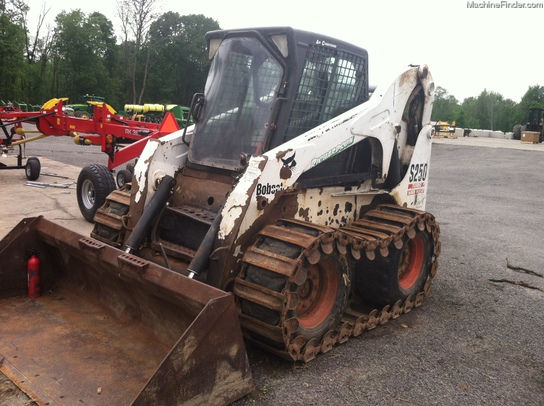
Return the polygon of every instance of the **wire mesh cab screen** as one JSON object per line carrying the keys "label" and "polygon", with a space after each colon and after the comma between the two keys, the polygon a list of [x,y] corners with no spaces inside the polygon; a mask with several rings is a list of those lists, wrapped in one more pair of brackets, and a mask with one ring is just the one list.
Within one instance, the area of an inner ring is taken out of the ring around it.
{"label": "wire mesh cab screen", "polygon": [[324,46],[310,44],[307,49],[303,73],[296,93],[292,110],[288,122],[284,139],[286,141],[305,132],[366,101],[368,97],[368,87],[366,81],[366,68],[367,64],[366,57]]}

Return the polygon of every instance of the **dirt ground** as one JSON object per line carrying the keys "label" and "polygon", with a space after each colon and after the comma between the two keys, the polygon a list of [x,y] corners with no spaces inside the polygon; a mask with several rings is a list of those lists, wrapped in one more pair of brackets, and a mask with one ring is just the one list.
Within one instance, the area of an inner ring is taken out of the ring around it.
{"label": "dirt ground", "polygon": [[[441,227],[442,252],[439,261],[439,269],[430,295],[421,307],[342,345],[304,365],[287,362],[248,344],[247,350],[257,391],[239,400],[234,405],[411,405],[544,405],[544,360],[542,327],[544,323],[544,252],[542,248],[544,217],[541,212],[544,195],[542,172],[544,165],[544,145],[521,144],[519,140],[461,139],[436,140],[432,156],[427,210],[434,214]],[[23,177],[0,171],[1,185],[0,204],[6,210],[8,196],[25,187]],[[32,404],[22,393],[0,377],[0,405],[25,405]],[[40,191],[41,208],[48,192],[56,195],[51,200],[58,204],[76,196],[49,189]],[[61,217],[68,227],[77,221],[77,213],[72,206],[61,216],[52,211],[48,215]],[[16,224],[19,211],[0,218],[0,228],[3,232]],[[12,175],[20,177],[9,189],[5,187]],[[24,204],[33,204],[24,188],[27,198]]]}

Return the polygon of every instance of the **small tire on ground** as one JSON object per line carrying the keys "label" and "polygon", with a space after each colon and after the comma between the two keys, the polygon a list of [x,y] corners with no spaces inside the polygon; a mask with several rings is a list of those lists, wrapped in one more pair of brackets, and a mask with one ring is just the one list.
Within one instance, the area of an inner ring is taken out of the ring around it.
{"label": "small tire on ground", "polygon": [[96,164],[92,164],[83,168],[79,175],[77,183],[77,198],[80,211],[83,216],[87,221],[92,223],[96,212],[105,202],[108,195],[116,189],[115,182],[112,175],[106,166]]}
{"label": "small tire on ground", "polygon": [[431,271],[433,255],[433,237],[428,231],[417,231],[415,237],[411,239],[405,235],[402,248],[398,249],[391,245],[387,257],[377,254],[375,259],[371,260],[363,258],[358,262],[353,277],[352,284],[358,298],[368,305],[381,307],[387,305],[392,305],[399,300],[404,301],[410,296],[415,297],[422,289]]}
{"label": "small tire on ground", "polygon": [[29,159],[28,157],[25,167],[25,174],[28,180],[34,181],[34,180],[38,179],[40,174],[41,168],[41,164],[38,158],[34,157],[30,157]]}
{"label": "small tire on ground", "polygon": [[125,169],[117,171],[116,180],[117,186],[118,188],[122,188],[126,183],[131,182],[132,178],[132,172],[126,169]]}

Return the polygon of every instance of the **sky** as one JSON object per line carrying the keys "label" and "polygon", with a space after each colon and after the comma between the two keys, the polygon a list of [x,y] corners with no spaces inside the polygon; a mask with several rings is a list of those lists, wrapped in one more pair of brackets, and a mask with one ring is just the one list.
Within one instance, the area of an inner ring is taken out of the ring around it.
{"label": "sky", "polygon": [[[484,90],[500,93],[504,98],[519,102],[530,86],[544,85],[541,26],[544,19],[544,0],[517,1],[485,0],[374,0],[352,0],[319,2],[315,0],[274,0],[270,1],[246,0],[214,0],[196,1],[158,0],[157,12],[161,14],[168,11],[177,12],[181,15],[201,14],[217,21],[222,29],[243,28],[262,26],[289,26],[326,35],[349,42],[366,49],[369,54],[369,79],[371,85],[388,84],[402,68],[410,64],[427,64],[437,85],[445,89],[460,102],[469,97],[476,97]],[[43,8],[49,9],[46,21],[53,26],[55,16],[62,11],[80,10],[86,13],[98,11],[106,15],[117,28],[116,0],[98,0],[79,2],[70,2],[46,0],[26,0],[31,9],[28,22],[31,33]]]}

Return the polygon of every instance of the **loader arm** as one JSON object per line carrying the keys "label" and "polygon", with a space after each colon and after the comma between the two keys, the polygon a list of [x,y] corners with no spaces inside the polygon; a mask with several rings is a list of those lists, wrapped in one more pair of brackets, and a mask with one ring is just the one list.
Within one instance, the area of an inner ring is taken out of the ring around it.
{"label": "loader arm", "polygon": [[[252,157],[244,174],[228,199],[222,213],[223,220],[220,227],[218,239],[225,239],[239,228],[238,235],[244,234],[265,212],[265,208],[286,191],[297,187],[296,182],[302,174],[326,160],[368,137],[372,137],[378,140],[382,147],[380,177],[382,181],[388,179],[393,153],[395,148],[404,150],[397,151],[399,157],[407,150],[410,159],[414,150],[418,149],[417,158],[421,165],[429,164],[433,131],[430,125],[430,119],[434,90],[434,83],[427,66],[408,67],[386,88],[377,88],[370,100],[295,138],[257,157]],[[410,100],[418,90],[424,93],[425,100],[418,121],[425,124],[420,130],[417,137],[418,148],[409,145],[408,122],[414,121],[405,116]],[[423,209],[425,188],[408,202],[408,206]]]}

